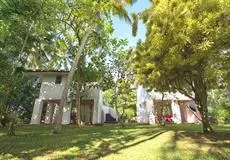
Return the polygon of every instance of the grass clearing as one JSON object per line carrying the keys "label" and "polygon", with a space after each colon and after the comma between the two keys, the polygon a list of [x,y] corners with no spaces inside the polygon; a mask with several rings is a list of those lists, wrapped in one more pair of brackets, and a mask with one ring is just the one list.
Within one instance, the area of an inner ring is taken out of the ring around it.
{"label": "grass clearing", "polygon": [[188,160],[192,159],[209,160],[219,160],[230,159],[230,125],[215,126],[216,133],[211,135],[205,135],[201,134],[201,126],[197,125],[168,125],[164,127],[145,125],[127,125],[124,129],[117,125],[93,126],[89,126],[78,128],[76,126],[70,125],[64,126],[62,134],[56,135],[52,135],[52,126],[44,125],[28,125],[18,127],[16,132],[17,136],[13,137],[8,137],[5,133],[5,129],[0,129],[0,159],[39,159],[54,159],[58,160],[65,159],[94,159],[109,160],[113,159],[118,160],[125,160],[129,159],[134,160],[153,160],[157,159]]}

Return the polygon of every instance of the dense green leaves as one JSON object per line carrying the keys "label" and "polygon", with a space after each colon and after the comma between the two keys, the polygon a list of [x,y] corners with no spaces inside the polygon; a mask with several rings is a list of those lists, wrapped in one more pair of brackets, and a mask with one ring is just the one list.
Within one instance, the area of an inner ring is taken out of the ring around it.
{"label": "dense green leaves", "polygon": [[205,1],[182,1],[178,0],[170,1],[165,0],[163,1],[154,1],[154,5],[143,13],[142,18],[146,19],[147,33],[147,38],[145,42],[138,44],[134,56],[135,63],[133,67],[136,73],[136,77],[139,82],[149,87],[166,90],[182,89],[181,86],[186,89],[187,94],[192,90],[190,82],[195,80],[199,74],[205,82],[208,88],[213,88],[220,78],[221,70],[229,63],[225,61],[229,58],[229,40],[230,30],[229,26],[230,20],[229,21],[230,15],[228,10],[230,3],[229,1],[209,1],[209,3]]}
{"label": "dense green leaves", "polygon": [[16,120],[13,117],[13,116],[21,118],[24,122],[29,123],[32,114],[33,104],[35,99],[38,95],[40,87],[38,86],[40,85],[37,79],[35,78],[27,77],[23,76],[22,70],[19,68],[15,68],[12,64],[12,59],[11,57],[7,57],[1,54],[0,65],[1,69],[0,74],[0,115],[0,121],[4,123],[5,124],[12,120]]}
{"label": "dense green leaves", "polygon": [[131,71],[130,70],[130,60],[129,62],[130,51],[124,48],[127,42],[123,40],[118,41],[114,39],[113,43],[114,47],[114,50],[109,57],[109,62],[110,70],[113,76],[113,84],[110,89],[104,91],[105,104],[112,107],[116,109],[119,115],[121,120],[125,120],[126,119],[130,120],[134,118],[135,118],[136,112],[136,93],[135,88],[132,88],[133,80],[133,76]]}
{"label": "dense green leaves", "polygon": [[[131,22],[129,15],[125,8],[126,5],[131,5],[136,1],[132,0],[123,1],[117,0],[106,1],[72,0],[68,1],[60,0],[27,0],[29,1],[20,0],[16,1],[12,0],[0,0],[0,50],[3,55],[13,55],[14,59],[14,66],[21,66],[27,69],[38,69],[47,70],[66,69],[71,71],[68,77],[68,82],[64,90],[63,97],[66,98],[67,92],[72,81],[73,75],[78,68],[75,79],[77,83],[81,83],[83,87],[88,83],[99,82],[96,84],[103,88],[108,87],[111,82],[111,74],[105,63],[107,55],[110,51],[111,45],[109,38],[113,31],[111,17],[112,14],[126,20],[126,21]],[[62,98],[61,103],[61,109],[65,104],[65,99]]]}
{"label": "dense green leaves", "polygon": [[225,80],[224,76],[229,70],[229,63],[225,60],[229,60],[230,32],[230,15],[229,10],[230,4],[230,0],[211,0],[207,1],[199,0],[190,0],[186,1],[182,0],[154,0],[153,4],[150,8],[143,12],[141,16],[145,23],[147,28],[146,41],[138,44],[133,56],[134,63],[133,68],[135,72],[136,80],[148,88],[153,88],[162,91],[179,91],[195,100],[198,105],[201,106],[200,111],[206,114],[206,110],[207,98],[207,91],[220,85]]}
{"label": "dense green leaves", "polygon": [[209,96],[208,102],[210,110],[210,114],[214,121],[214,122],[221,123],[228,123],[230,120],[230,92],[229,88],[224,88],[226,89],[217,89],[210,91]]}

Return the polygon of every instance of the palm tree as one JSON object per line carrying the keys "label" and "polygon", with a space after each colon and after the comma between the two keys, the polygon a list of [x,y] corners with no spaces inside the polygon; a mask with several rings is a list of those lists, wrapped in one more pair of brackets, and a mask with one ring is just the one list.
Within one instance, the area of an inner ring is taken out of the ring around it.
{"label": "palm tree", "polygon": [[[61,131],[61,126],[63,111],[63,107],[65,106],[67,98],[68,91],[72,82],[74,75],[74,74],[77,70],[78,62],[81,56],[87,42],[88,38],[93,31],[97,26],[97,24],[96,23],[93,27],[89,27],[86,32],[81,42],[81,44],[78,50],[74,59],[69,73],[68,74],[67,82],[66,83],[64,87],[60,104],[59,108],[59,112],[56,120],[56,124],[54,129],[54,133],[57,133]],[[112,6],[111,11],[114,16],[117,16],[129,23],[131,23],[131,19],[126,9],[125,8],[126,5],[132,5],[138,0],[111,0],[111,2]],[[101,1],[97,2],[100,3],[100,2]],[[80,105],[80,103],[77,104]],[[79,106],[76,107],[79,108]],[[79,114],[78,115],[79,117]]]}
{"label": "palm tree", "polygon": [[129,23],[132,23],[131,18],[130,19],[129,14],[125,7],[125,6],[130,5],[132,5],[138,1],[136,0],[111,0],[112,2],[112,12],[114,16],[118,16],[120,19],[124,20]]}

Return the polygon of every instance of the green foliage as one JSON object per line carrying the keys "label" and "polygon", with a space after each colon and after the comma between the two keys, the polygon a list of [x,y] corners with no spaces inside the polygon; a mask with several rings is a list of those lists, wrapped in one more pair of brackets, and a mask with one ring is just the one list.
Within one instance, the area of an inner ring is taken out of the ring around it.
{"label": "green foliage", "polygon": [[103,92],[104,104],[107,106],[111,106],[109,107],[115,108],[114,103],[114,90],[112,89],[108,89]]}
{"label": "green foliage", "polygon": [[69,68],[69,65],[78,50],[82,40],[87,31],[88,28],[92,28],[96,23],[96,28],[90,36],[91,40],[85,48],[89,48],[92,50],[98,51],[100,46],[102,46],[106,39],[111,34],[113,30],[110,18],[111,14],[118,16],[130,22],[130,19],[128,13],[125,8],[126,5],[131,5],[136,2],[133,0],[122,1],[117,0],[107,1],[96,1],[80,0],[66,1],[52,0],[48,1],[40,0],[35,1],[31,0],[27,1],[21,0],[16,1],[12,0],[2,0],[0,3],[0,38],[1,36],[0,47],[4,53],[13,53],[16,57],[20,57],[20,63],[25,63],[26,67],[34,69],[57,69],[61,67]]}
{"label": "green foliage", "polygon": [[[21,0],[16,1],[12,0],[2,0],[0,3],[0,21],[1,25],[0,30],[0,50],[5,54],[11,53],[15,58],[15,66],[22,66],[31,69],[57,69],[64,68],[67,70],[71,69],[68,78],[71,83],[73,75],[78,67],[79,71],[76,74],[76,81],[85,87],[87,83],[98,81],[103,88],[108,86],[103,84],[111,82],[110,75],[104,64],[105,60],[106,42],[113,31],[112,22],[110,18],[111,14],[116,15],[130,22],[130,19],[124,5],[132,5],[135,1],[131,0],[123,1],[116,0],[110,1],[103,1],[75,0],[70,1],[50,0],[49,1],[41,0],[36,1],[32,0],[27,1]],[[60,106],[61,110],[65,104],[67,93],[70,87],[70,83],[66,84]],[[81,63],[77,64],[80,58]],[[90,62],[85,61],[90,60]]]}
{"label": "green foliage", "polygon": [[225,58],[229,58],[229,34],[230,36],[229,21],[230,15],[228,10],[230,1],[210,1],[208,2],[199,0],[191,1],[174,0],[172,1],[164,0],[162,1],[153,1],[154,5],[148,9],[142,14],[142,18],[146,19],[147,35],[146,41],[142,43],[139,43],[133,55],[135,63],[134,63],[133,67],[135,71],[137,81],[151,88],[156,88],[160,90],[171,90],[180,89],[188,93],[192,90],[190,83],[200,75],[207,85],[208,88],[213,88],[222,74],[221,69],[228,64]]}
{"label": "green foliage", "polygon": [[131,88],[132,82],[133,81],[127,80],[123,81],[122,79],[119,83],[118,81],[118,103],[117,105],[119,113],[121,113],[122,118],[130,120],[135,120],[136,118],[136,97],[137,97],[135,88]]}
{"label": "green foliage", "polygon": [[[28,123],[31,117],[33,105],[35,99],[38,95],[39,91],[39,83],[36,78],[27,77],[23,76],[22,69],[20,68],[16,68],[16,67],[12,65],[12,59],[14,59],[9,53],[7,58],[4,54],[1,54],[0,65],[1,70],[0,73],[0,117],[2,125],[6,126],[9,122],[13,122],[17,121],[15,119],[21,118],[24,122]],[[11,115],[15,115],[17,114],[14,119]]]}
{"label": "green foliage", "polygon": [[25,66],[33,69],[42,68],[52,59],[57,59],[53,52],[57,52],[58,48],[55,44],[57,43],[53,40],[57,33],[57,21],[55,21],[48,16],[46,16],[50,14],[52,17],[54,13],[49,10],[51,0],[49,4],[44,1],[39,0],[37,1],[30,0],[30,1],[19,0],[19,1],[10,0],[8,1],[1,1],[0,6],[0,17],[1,21],[0,22],[4,27],[0,32],[0,36],[1,38],[0,43],[0,47],[3,53],[7,54],[9,53],[13,54],[16,60],[14,61],[18,63],[17,65]]}
{"label": "green foliage", "polygon": [[210,114],[214,120],[214,122],[221,123],[229,123],[230,119],[230,90],[227,88],[223,89],[218,89],[210,91],[209,96],[208,103],[209,101]]}
{"label": "green foliage", "polygon": [[230,2],[229,0],[211,0],[207,1],[201,0],[160,0],[152,0],[153,4],[150,8],[143,12],[141,16],[145,23],[147,28],[146,40],[142,43],[138,43],[133,55],[133,68],[136,80],[147,88],[153,88],[161,92],[166,91],[173,92],[178,91],[195,100],[201,113],[202,119],[204,126],[204,132],[206,132],[209,125],[208,119],[207,98],[207,93],[209,90],[220,86],[220,84],[227,80],[226,75],[229,71],[229,63],[228,61],[230,56],[229,52],[230,40],[229,38],[230,34],[230,14],[229,10]]}
{"label": "green foliage", "polygon": [[125,5],[132,5],[138,0],[126,0],[122,1],[118,0],[112,0],[110,1],[112,4],[112,14],[119,17],[120,18],[125,20],[126,22],[131,23],[132,23],[132,20],[131,20],[127,11],[125,7]]}
{"label": "green foliage", "polygon": [[93,45],[94,41],[98,38],[94,37],[96,38],[91,38],[88,40],[89,46],[85,48],[85,52],[84,53],[80,58],[78,65],[78,69],[76,73],[75,74],[73,85],[74,86],[78,83],[82,85],[81,91],[84,96],[85,91],[86,93],[90,88],[95,87],[97,87],[103,90],[105,90],[111,88],[113,84],[112,85],[113,81],[112,73],[110,72],[109,65],[106,61],[109,56],[114,48],[113,44],[111,43],[115,40],[107,38],[109,37],[105,37],[104,36],[105,40],[101,40],[100,45],[99,47],[98,44]]}
{"label": "green foliage", "polygon": [[1,119],[0,118],[1,122],[0,120],[2,126],[5,127],[8,125],[10,124],[8,123],[18,124],[22,121],[21,120],[18,116],[18,113],[14,112],[9,112],[7,113],[3,113]]}
{"label": "green foliage", "polygon": [[0,77],[1,77],[0,80],[1,81],[0,86],[0,96],[1,102],[0,100],[1,105],[5,104],[7,101],[10,94],[14,88],[20,82],[21,72],[16,72],[16,71],[11,60],[3,54],[0,53],[1,58],[0,61],[0,68],[1,66]]}
{"label": "green foliage", "polygon": [[104,91],[104,95],[105,103],[106,105],[116,109],[119,114],[121,119],[126,119],[130,120],[134,118],[135,118],[136,110],[136,92],[134,88],[130,88],[133,82],[133,78],[132,73],[129,68],[130,63],[129,60],[130,51],[128,51],[125,47],[127,43],[126,41],[122,40],[115,40],[114,38],[113,45],[114,49],[112,51],[109,57],[108,56],[110,72],[112,73],[113,79],[113,85],[108,90]]}
{"label": "green foliage", "polygon": [[29,123],[32,115],[34,103],[36,98],[39,96],[40,88],[40,83],[38,78],[37,77],[23,76],[22,80],[20,82],[11,93],[9,96],[8,104],[11,111],[13,111],[18,114],[19,118],[25,123]]}
{"label": "green foliage", "polygon": [[9,58],[4,55],[0,53],[1,58],[0,61],[1,70],[0,73],[0,114],[0,123],[4,126],[5,126],[11,122],[14,123],[16,122],[16,118],[15,118],[11,115],[13,114],[9,106],[9,97],[12,92],[19,83],[21,79],[21,72],[17,72],[17,70],[11,65],[10,60]]}
{"label": "green foliage", "polygon": [[136,13],[132,13],[132,21],[133,19],[132,24],[132,35],[135,36],[136,36],[138,28],[138,15]]}
{"label": "green foliage", "polygon": [[[131,120],[135,120],[136,116],[136,91],[135,89],[130,87],[131,84],[129,82],[125,82],[123,81],[118,84],[119,88],[118,86],[117,106],[117,110],[121,116],[123,112],[124,119]],[[115,103],[116,100],[114,99],[116,98],[115,94],[114,89],[108,89],[103,92],[104,101],[105,105],[114,108],[116,108]]]}

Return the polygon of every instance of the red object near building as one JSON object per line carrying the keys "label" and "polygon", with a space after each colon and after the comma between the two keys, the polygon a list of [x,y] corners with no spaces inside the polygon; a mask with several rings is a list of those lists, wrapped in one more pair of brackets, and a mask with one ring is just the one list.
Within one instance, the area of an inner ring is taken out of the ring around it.
{"label": "red object near building", "polygon": [[174,122],[172,118],[174,117],[171,115],[165,115],[161,117],[163,118],[165,122],[173,123]]}

